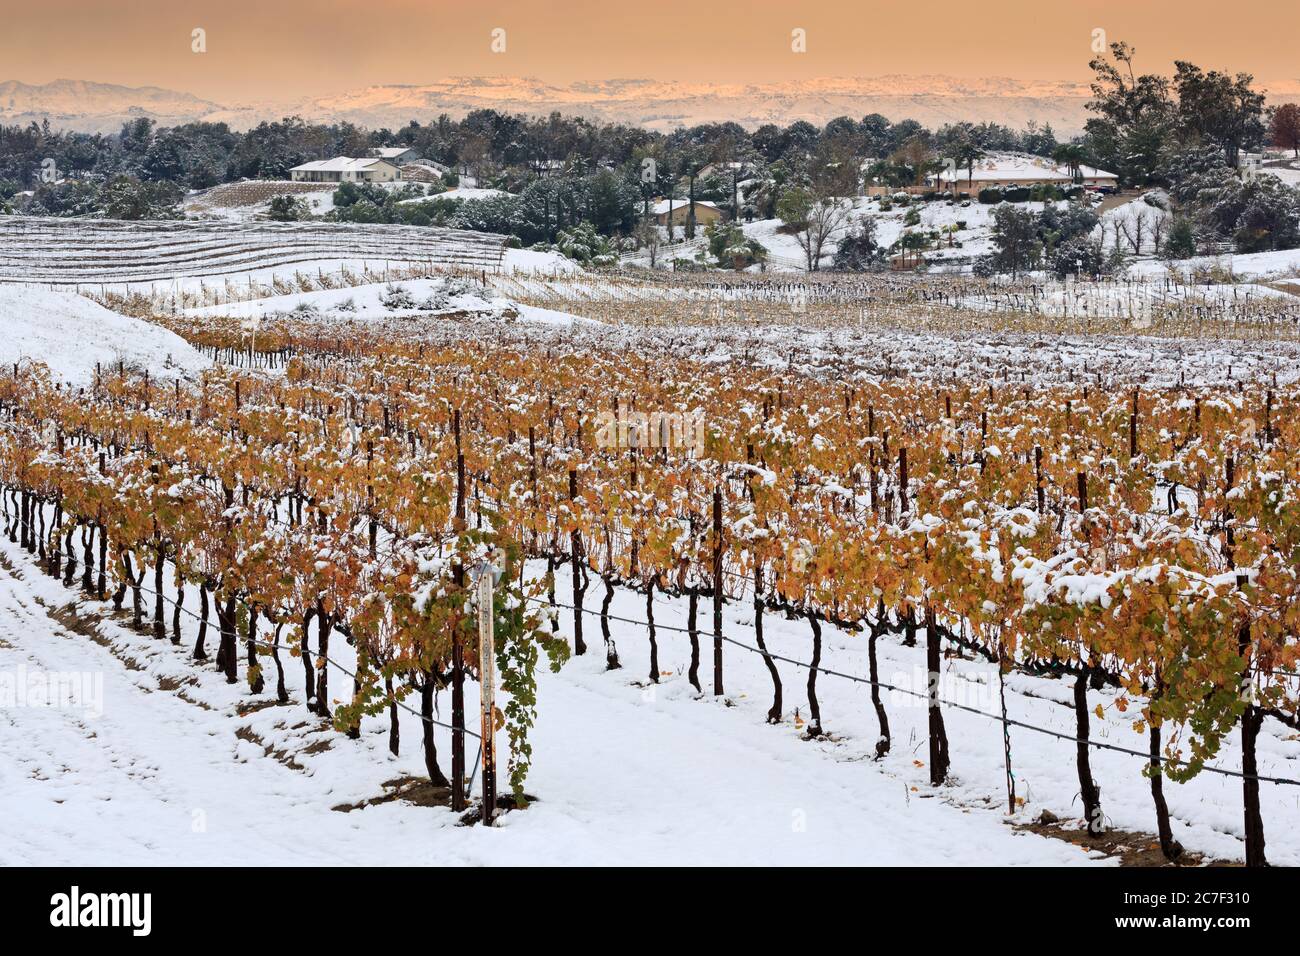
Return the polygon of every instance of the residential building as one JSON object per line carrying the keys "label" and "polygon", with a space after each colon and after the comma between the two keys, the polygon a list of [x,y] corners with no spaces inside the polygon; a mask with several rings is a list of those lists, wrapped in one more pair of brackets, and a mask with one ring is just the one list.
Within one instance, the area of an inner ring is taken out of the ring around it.
{"label": "residential building", "polygon": [[377,157],[363,158],[336,157],[331,159],[308,162],[290,169],[291,179],[298,182],[390,182],[399,179],[399,168],[393,163]]}

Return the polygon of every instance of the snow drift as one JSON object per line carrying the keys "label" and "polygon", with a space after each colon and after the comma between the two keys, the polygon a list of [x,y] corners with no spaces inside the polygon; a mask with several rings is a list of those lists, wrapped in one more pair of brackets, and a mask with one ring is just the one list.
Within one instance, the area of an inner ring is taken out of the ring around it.
{"label": "snow drift", "polygon": [[145,321],[117,314],[78,294],[41,289],[0,285],[0,360],[7,366],[23,361],[44,362],[55,379],[81,385],[93,381],[97,362],[108,368],[121,361],[130,366],[146,367],[157,376],[193,375],[211,363],[177,334]]}

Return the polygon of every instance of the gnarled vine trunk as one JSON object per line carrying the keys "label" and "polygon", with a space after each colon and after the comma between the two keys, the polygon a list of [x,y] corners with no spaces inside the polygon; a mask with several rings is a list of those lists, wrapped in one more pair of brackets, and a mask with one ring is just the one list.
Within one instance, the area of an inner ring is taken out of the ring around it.
{"label": "gnarled vine trunk", "polygon": [[654,683],[659,683],[659,669],[658,650],[655,626],[653,597],[655,588],[658,582],[658,576],[654,575],[648,582],[646,597],[646,607],[648,634],[650,649],[649,674],[649,680]]}
{"label": "gnarled vine trunk", "polygon": [[816,694],[816,683],[820,665],[822,642],[822,636],[820,623],[815,614],[809,613],[808,617],[813,635],[813,648],[807,683],[807,691],[810,721],[808,727],[808,737],[813,738],[823,736],[823,730],[821,725],[819,704]]}
{"label": "gnarled vine trunk", "polygon": [[207,653],[204,645],[208,627],[209,615],[209,588],[207,582],[203,580],[200,584],[200,619],[197,637],[193,652],[193,659],[201,661],[207,659]]}
{"label": "gnarled vine trunk", "polygon": [[1104,819],[1100,802],[1100,789],[1091,776],[1089,736],[1090,731],[1087,698],[1087,687],[1090,675],[1090,668],[1080,664],[1080,670],[1076,678],[1074,688],[1074,702],[1076,717],[1077,757],[1077,767],[1085,820],[1090,835],[1099,836],[1105,832]]}
{"label": "gnarled vine trunk", "polygon": [[940,786],[947,777],[950,764],[946,730],[940,705],[939,689],[941,672],[941,640],[931,608],[926,607],[928,702],[928,719],[930,770],[931,785]]}
{"label": "gnarled vine trunk", "polygon": [[317,674],[316,699],[317,703],[315,711],[318,715],[327,719],[331,717],[328,690],[328,663],[329,641],[333,626],[332,619],[319,604],[316,611],[319,624],[318,651],[320,662]]}
{"label": "gnarled vine trunk", "polygon": [[872,624],[868,644],[869,666],[869,675],[871,683],[871,697],[879,727],[879,736],[876,746],[876,759],[881,759],[889,752],[891,745],[891,737],[888,719],[880,694],[876,643],[878,638],[885,628],[885,610],[882,602],[879,607],[877,621]]}
{"label": "gnarled vine trunk", "polygon": [[433,723],[434,711],[434,696],[435,686],[432,674],[424,673],[420,687],[423,746],[426,768],[432,784],[437,787],[450,787],[450,783],[438,765]]}
{"label": "gnarled vine trunk", "polygon": [[1173,839],[1168,808],[1163,793],[1163,776],[1161,762],[1161,728],[1153,719],[1149,726],[1150,764],[1150,788],[1156,811],[1158,834],[1163,855],[1171,861],[1179,859],[1183,852],[1183,846]]}
{"label": "gnarled vine trunk", "polygon": [[236,602],[234,596],[228,596],[223,605],[221,601],[216,602],[219,630],[219,643],[216,663],[218,670],[224,674],[229,685],[237,682],[237,645]]}
{"label": "gnarled vine trunk", "polygon": [[763,621],[764,605],[762,596],[763,580],[761,565],[756,565],[754,572],[754,625],[757,645],[762,653],[765,663],[773,684],[773,703],[767,714],[767,721],[774,724],[781,722],[782,710],[782,683],[774,661],[768,653],[763,633]]}
{"label": "gnarled vine trunk", "polygon": [[700,659],[699,634],[697,627],[699,594],[697,589],[691,588],[688,593],[688,611],[687,626],[691,652],[690,662],[688,672],[688,680],[697,692],[702,692],[698,674]]}
{"label": "gnarled vine trunk", "polygon": [[609,607],[614,595],[614,587],[610,576],[603,576],[602,580],[605,586],[605,593],[602,604],[601,613],[601,623],[602,635],[606,649],[606,658],[607,670],[613,670],[621,667],[615,643],[612,638],[609,623]]}

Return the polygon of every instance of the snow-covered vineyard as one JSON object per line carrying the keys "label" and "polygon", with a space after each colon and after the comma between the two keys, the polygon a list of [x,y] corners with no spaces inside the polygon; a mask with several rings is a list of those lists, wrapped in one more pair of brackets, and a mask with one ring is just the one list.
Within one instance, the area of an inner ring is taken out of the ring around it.
{"label": "snow-covered vineyard", "polygon": [[155,292],[175,292],[169,286],[178,282],[188,294],[211,287],[213,296],[237,297],[249,283],[304,276],[314,280],[335,273],[379,272],[403,269],[461,268],[474,271],[500,268],[504,247],[503,237],[452,229],[364,226],[342,223],[234,223],[199,221],[95,221],[11,216],[0,218],[0,281],[88,289],[100,286]]}
{"label": "snow-covered vineyard", "polygon": [[[618,304],[606,318],[626,322],[647,321],[663,311],[664,302],[678,303],[701,322],[765,321],[782,312],[800,315],[816,307],[819,325],[834,323],[863,325],[883,309],[896,318],[908,306],[927,324],[944,321],[988,324],[1006,315],[1008,327],[1023,327],[1026,318],[1050,320],[1046,328],[1077,328],[1101,332],[1109,329],[1200,334],[1231,330],[1233,334],[1294,337],[1300,324],[1300,298],[1288,290],[1287,281],[1199,282],[1177,274],[1139,272],[1121,279],[1057,280],[1040,275],[1021,279],[980,280],[966,275],[904,274],[895,276],[785,275],[770,277],[637,273],[606,276],[581,273],[560,275],[512,272],[491,277],[491,285],[502,293],[524,301],[599,317],[603,305]],[[1287,260],[1287,273],[1300,263]]]}
{"label": "snow-covered vineyard", "polygon": [[[94,256],[32,233],[17,248],[60,247],[51,269],[98,269],[105,289],[0,287],[0,504],[0,713],[11,738],[0,863],[793,863],[1131,865],[1242,862],[1300,865],[1300,655],[1294,618],[1299,350],[1288,299],[1224,297],[1199,323],[1178,310],[1194,292],[1169,285],[1149,326],[1102,304],[1134,293],[1093,283],[1090,316],[1049,305],[1050,291],[949,276],[739,277],[567,274],[524,256],[479,276],[464,262],[410,256],[402,273],[248,287],[223,301],[192,283],[245,267],[241,243],[268,243],[254,268],[315,271],[288,232],[168,225],[124,233]],[[487,554],[497,563],[495,722],[502,799],[495,827],[464,826],[481,796],[478,633],[466,575]],[[191,299],[148,295],[150,251],[169,243],[213,267],[176,266]],[[450,257],[485,245],[429,230]]]}

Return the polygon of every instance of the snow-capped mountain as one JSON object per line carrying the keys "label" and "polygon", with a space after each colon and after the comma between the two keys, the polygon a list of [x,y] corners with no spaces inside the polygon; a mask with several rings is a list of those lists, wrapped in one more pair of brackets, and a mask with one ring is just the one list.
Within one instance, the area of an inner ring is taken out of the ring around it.
{"label": "snow-capped mountain", "polygon": [[[444,113],[456,118],[481,107],[541,116],[554,111],[666,130],[706,122],[734,121],[751,128],[770,122],[784,125],[799,119],[821,125],[838,115],[857,117],[878,112],[895,121],[910,118],[932,127],[955,121],[994,121],[1020,129],[1030,122],[1049,123],[1061,134],[1078,132],[1087,118],[1088,84],[1074,81],[1030,81],[1001,77],[966,78],[932,74],[824,78],[757,84],[621,79],[554,84],[532,77],[490,76],[449,77],[426,85],[377,85],[298,100],[250,105],[222,105],[185,93],[152,87],[136,88],[69,80],[40,85],[0,82],[0,122],[11,123],[49,118],[53,126],[90,131],[115,131],[125,119],[149,115],[164,125],[195,120],[224,121],[236,129],[294,114],[311,121],[348,121],[369,127],[397,127],[414,120],[426,121]],[[1275,102],[1300,100],[1300,80],[1263,84]]]}
{"label": "snow-capped mountain", "polygon": [[411,119],[445,112],[454,115],[484,107],[538,114],[555,110],[664,129],[704,122],[732,120],[750,128],[769,122],[785,124],[800,119],[820,124],[840,114],[858,117],[877,111],[895,120],[912,118],[930,126],[958,120],[993,120],[1019,125],[1032,120],[1066,130],[1081,129],[1089,89],[1084,84],[1064,82],[1026,83],[1006,78],[965,79],[943,76],[886,76],[866,78],[828,78],[768,84],[699,83],[628,79],[555,85],[531,78],[495,77],[456,77],[421,86],[378,86],[316,99],[303,106],[304,115],[325,115],[369,125],[398,125]]}
{"label": "snow-capped mountain", "polygon": [[13,81],[0,82],[0,122],[9,125],[48,120],[53,127],[93,132],[116,132],[124,122],[142,116],[154,118],[163,125],[188,122],[220,109],[219,105],[186,93],[157,87],[132,87],[70,79],[59,79],[49,83],[36,85]]}

